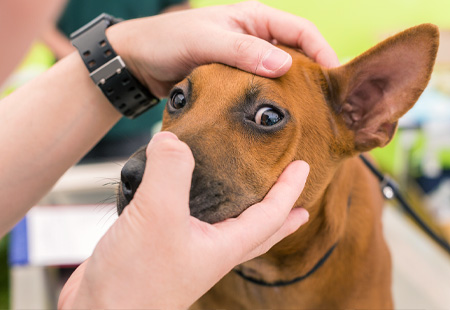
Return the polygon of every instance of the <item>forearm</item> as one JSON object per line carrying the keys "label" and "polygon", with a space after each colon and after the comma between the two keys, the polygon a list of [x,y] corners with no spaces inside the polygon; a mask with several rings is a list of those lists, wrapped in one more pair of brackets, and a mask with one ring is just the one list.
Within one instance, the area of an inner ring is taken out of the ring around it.
{"label": "forearm", "polygon": [[53,25],[52,25],[45,30],[41,36],[41,40],[49,47],[55,56],[58,60],[63,58],[76,50],[72,45],[67,37],[62,33]]}
{"label": "forearm", "polygon": [[0,140],[3,146],[0,155],[0,169],[2,176],[0,183],[0,234],[4,234],[36,203],[47,193],[62,174],[82,157],[118,120],[120,116],[89,77],[88,72],[77,53],[72,53],[41,76],[16,91],[0,102]]}

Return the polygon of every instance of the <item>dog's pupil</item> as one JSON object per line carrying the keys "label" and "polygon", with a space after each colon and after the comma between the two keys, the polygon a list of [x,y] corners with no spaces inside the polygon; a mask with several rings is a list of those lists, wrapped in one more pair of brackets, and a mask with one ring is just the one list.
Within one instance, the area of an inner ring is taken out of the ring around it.
{"label": "dog's pupil", "polygon": [[264,112],[261,117],[261,125],[267,126],[271,126],[277,123],[281,120],[281,116],[276,112],[273,110],[268,110]]}
{"label": "dog's pupil", "polygon": [[183,108],[186,104],[186,100],[184,95],[180,93],[178,93],[174,95],[172,101],[173,103],[173,107],[177,109]]}

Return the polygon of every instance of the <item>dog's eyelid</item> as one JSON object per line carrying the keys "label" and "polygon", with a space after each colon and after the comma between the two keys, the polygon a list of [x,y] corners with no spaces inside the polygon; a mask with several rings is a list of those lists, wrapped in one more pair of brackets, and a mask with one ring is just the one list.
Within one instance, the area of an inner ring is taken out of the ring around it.
{"label": "dog's eyelid", "polygon": [[272,101],[273,100],[261,99],[263,100],[259,100],[259,101],[255,108],[255,112],[263,108],[269,108],[283,115],[285,114],[285,110],[279,106],[276,102]]}

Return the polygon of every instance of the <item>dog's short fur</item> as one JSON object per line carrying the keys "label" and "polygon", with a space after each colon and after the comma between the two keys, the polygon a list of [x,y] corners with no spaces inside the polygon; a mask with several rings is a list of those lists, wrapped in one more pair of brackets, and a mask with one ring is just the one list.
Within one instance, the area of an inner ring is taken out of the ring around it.
{"label": "dog's short fur", "polygon": [[[410,29],[386,40],[345,65],[334,69],[323,68],[298,51],[286,49],[293,57],[293,66],[287,74],[277,79],[259,77],[224,65],[214,64],[199,67],[173,89],[164,115],[163,130],[171,131],[190,146],[196,162],[190,196],[191,215],[212,223],[238,215],[249,206],[263,198],[286,166],[298,158],[309,163],[311,168],[306,186],[295,206],[305,207],[310,213],[310,221],[296,232],[273,247],[268,253],[236,267],[237,271],[247,277],[268,283],[287,281],[308,273],[334,244],[335,249],[321,267],[304,280],[285,286],[268,287],[250,282],[232,271],[196,303],[192,308],[199,309],[384,309],[393,307],[391,295],[391,266],[389,252],[383,238],[381,216],[383,202],[377,181],[355,155],[387,144],[393,137],[399,117],[412,107],[428,83],[438,46],[438,30],[434,25],[425,24]],[[118,207],[120,212],[132,197],[145,168],[145,149],[140,149],[123,169],[123,183],[120,190]],[[272,109],[263,113],[263,122],[258,121],[263,107]]]}

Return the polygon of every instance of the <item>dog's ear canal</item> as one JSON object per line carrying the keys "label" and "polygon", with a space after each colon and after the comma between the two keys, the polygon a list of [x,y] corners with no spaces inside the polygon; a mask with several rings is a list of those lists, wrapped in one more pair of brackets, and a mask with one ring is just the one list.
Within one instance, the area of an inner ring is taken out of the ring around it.
{"label": "dog's ear canal", "polygon": [[354,132],[354,151],[363,152],[379,146],[385,146],[392,138],[395,132],[398,119],[412,107],[422,93],[430,78],[438,48],[439,34],[437,27],[430,24],[424,24],[409,29],[386,40],[374,47],[345,65],[324,72],[328,81],[332,107],[338,118],[342,119],[348,129]]}

